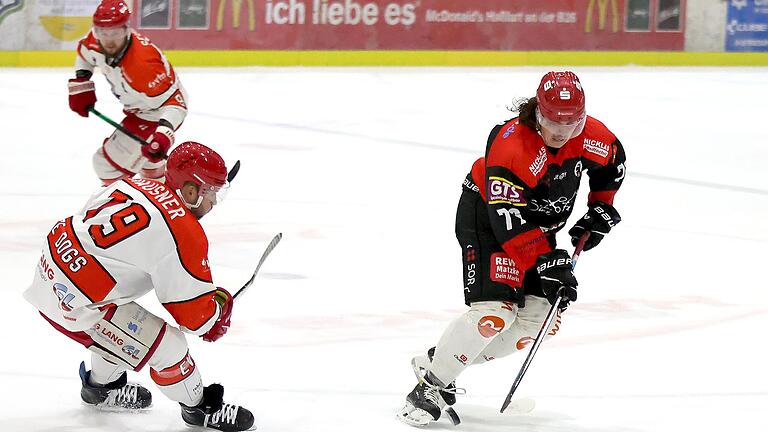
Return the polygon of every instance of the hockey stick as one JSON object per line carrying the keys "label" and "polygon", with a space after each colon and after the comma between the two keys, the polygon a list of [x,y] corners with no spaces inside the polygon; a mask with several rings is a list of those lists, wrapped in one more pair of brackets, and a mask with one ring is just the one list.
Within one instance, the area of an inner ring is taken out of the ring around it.
{"label": "hockey stick", "polygon": [[263,264],[265,260],[278,244],[282,237],[282,233],[279,233],[273,237],[273,238],[267,246],[260,259],[255,270],[250,278],[233,296],[233,300],[236,299],[252,285],[259,270]]}
{"label": "hockey stick", "polygon": [[229,171],[227,177],[227,182],[231,184],[232,181],[236,176],[240,169],[240,160],[237,160],[235,164],[233,166]]}
{"label": "hockey stick", "polygon": [[[95,109],[92,105],[87,110],[106,122],[130,138],[136,141],[142,145],[149,145],[149,142],[144,140],[126,128]],[[167,159],[168,155],[163,154],[163,159]]]}
{"label": "hockey stick", "polygon": [[149,143],[142,139],[120,124],[114,121],[105,115],[98,111],[92,106],[88,106],[87,110],[106,122],[130,138],[138,142],[143,145],[148,145]]}
{"label": "hockey stick", "polygon": [[[504,413],[505,409],[510,405],[513,396],[544,338],[557,314],[558,309],[563,298],[560,293],[551,307],[545,320],[535,339],[533,344],[511,387],[501,408],[500,412]],[[575,268],[578,258],[584,247],[585,243],[589,236],[589,232],[580,238],[578,243],[572,256],[572,268]]]}

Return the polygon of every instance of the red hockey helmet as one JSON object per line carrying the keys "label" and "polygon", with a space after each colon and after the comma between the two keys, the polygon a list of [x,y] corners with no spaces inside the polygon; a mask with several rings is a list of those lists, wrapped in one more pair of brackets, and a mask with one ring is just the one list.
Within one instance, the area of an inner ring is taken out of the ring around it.
{"label": "red hockey helmet", "polygon": [[165,183],[174,190],[180,190],[186,182],[191,182],[198,186],[200,199],[196,204],[189,206],[193,208],[199,206],[203,196],[208,195],[215,204],[223,199],[223,193],[228,189],[227,172],[226,164],[220,155],[205,145],[196,142],[188,141],[176,147],[169,155],[166,165]]}
{"label": "red hockey helmet", "polygon": [[541,81],[537,91],[537,99],[540,112],[543,117],[548,120],[559,123],[574,123],[582,121],[585,115],[585,96],[580,82],[578,78],[574,73],[569,71],[561,72],[553,72],[546,73]]}
{"label": "red hockey helmet", "polygon": [[93,25],[96,27],[119,27],[126,26],[130,17],[130,11],[124,0],[102,0],[100,4],[97,7],[93,17]]}

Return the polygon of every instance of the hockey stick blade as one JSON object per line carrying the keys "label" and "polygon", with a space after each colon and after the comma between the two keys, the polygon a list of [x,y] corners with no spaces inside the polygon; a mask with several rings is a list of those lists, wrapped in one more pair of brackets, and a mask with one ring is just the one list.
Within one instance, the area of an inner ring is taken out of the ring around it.
{"label": "hockey stick blade", "polygon": [[512,400],[503,413],[510,415],[518,415],[527,414],[533,411],[536,405],[535,399],[525,397],[518,399]]}
{"label": "hockey stick blade", "polygon": [[231,183],[233,179],[234,179],[239,171],[240,167],[240,160],[237,160],[235,164],[233,166],[228,173],[227,178],[227,183]]}
{"label": "hockey stick blade", "polygon": [[266,259],[272,251],[278,244],[282,238],[282,233],[279,233],[273,237],[273,238],[267,246],[260,259],[250,279],[233,295],[233,299],[237,299],[239,295],[240,295],[250,287],[253,283],[258,272]]}

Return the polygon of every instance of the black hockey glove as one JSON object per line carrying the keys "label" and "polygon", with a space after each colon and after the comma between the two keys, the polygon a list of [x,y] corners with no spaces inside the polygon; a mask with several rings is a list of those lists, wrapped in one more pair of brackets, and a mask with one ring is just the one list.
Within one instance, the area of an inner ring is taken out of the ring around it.
{"label": "black hockey glove", "polygon": [[612,205],[602,202],[597,202],[590,205],[588,211],[568,232],[571,237],[572,243],[575,247],[579,240],[586,232],[590,233],[583,250],[587,251],[598,245],[605,235],[609,233],[612,228],[622,220],[617,210]]}
{"label": "black hockey glove", "polygon": [[577,281],[574,274],[570,256],[567,251],[560,249],[556,249],[552,251],[541,255],[537,259],[536,268],[540,278],[542,290],[550,304],[554,304],[557,296],[562,294],[563,298],[559,306],[560,309],[565,309],[571,301],[576,301],[577,297]]}

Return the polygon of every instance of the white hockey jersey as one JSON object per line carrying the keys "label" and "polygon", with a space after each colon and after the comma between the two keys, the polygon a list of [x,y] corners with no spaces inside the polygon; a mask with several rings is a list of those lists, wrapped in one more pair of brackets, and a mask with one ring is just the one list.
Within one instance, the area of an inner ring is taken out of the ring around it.
{"label": "white hockey jersey", "polygon": [[106,57],[92,30],[86,37],[79,42],[77,50],[78,54],[75,65],[76,70],[87,70],[93,72],[96,66],[101,70],[110,84],[112,92],[124,106],[125,113],[132,113],[145,120],[155,122],[165,119],[177,130],[187,115],[187,95],[173,68],[161,51],[147,39],[134,31],[131,32],[127,48],[121,56],[108,62]]}
{"label": "white hockey jersey", "polygon": [[220,307],[213,297],[216,288],[213,283],[207,257],[208,249],[207,237],[197,219],[184,205],[179,197],[161,182],[148,179],[126,179],[114,183],[96,193],[79,213],[57,222],[48,233],[32,284],[24,293],[25,298],[52,321],[73,332],[86,330],[103,317],[110,307],[129,303],[154,288],[157,297],[185,332],[202,335],[211,328],[220,314]]}

